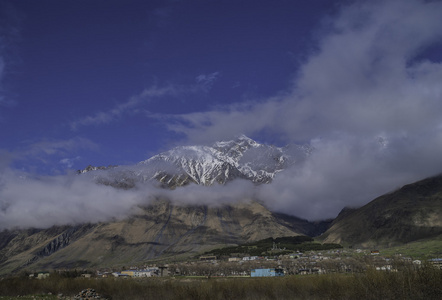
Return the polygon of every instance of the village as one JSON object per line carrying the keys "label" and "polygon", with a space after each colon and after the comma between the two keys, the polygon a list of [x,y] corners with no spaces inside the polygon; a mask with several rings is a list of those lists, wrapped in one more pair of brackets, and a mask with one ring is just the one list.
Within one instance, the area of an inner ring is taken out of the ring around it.
{"label": "village", "polygon": [[[181,277],[273,277],[289,275],[302,275],[340,273],[361,273],[369,269],[380,271],[395,272],[404,268],[418,269],[423,263],[428,263],[442,270],[442,259],[438,258],[427,260],[420,260],[398,254],[392,257],[381,255],[380,250],[346,250],[340,249],[338,250],[316,251],[309,251],[305,253],[297,252],[289,254],[270,256],[254,256],[232,257],[201,256],[195,259],[176,262],[145,264],[147,265],[115,268],[107,268],[95,270],[75,270],[75,277],[96,278],[104,278],[108,277],[123,278]],[[50,272],[30,273],[29,277],[41,279],[48,277]],[[72,272],[71,270],[56,270],[60,274]]]}

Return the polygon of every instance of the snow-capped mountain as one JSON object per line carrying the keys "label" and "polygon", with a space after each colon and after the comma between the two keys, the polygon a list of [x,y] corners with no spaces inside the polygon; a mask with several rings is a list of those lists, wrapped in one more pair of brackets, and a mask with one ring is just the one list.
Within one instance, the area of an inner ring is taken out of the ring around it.
{"label": "snow-capped mountain", "polygon": [[[222,184],[238,178],[249,180],[257,184],[270,183],[277,173],[283,170],[288,166],[305,158],[310,152],[309,147],[294,146],[282,148],[258,143],[242,134],[234,140],[217,142],[210,146],[180,146],[154,156],[131,167],[117,167],[107,168],[105,177],[100,176],[97,181],[101,183],[127,188],[131,187],[137,182],[143,182],[155,179],[168,187],[182,186],[191,183],[206,185],[211,185],[217,183]],[[97,169],[89,166],[87,171]]]}

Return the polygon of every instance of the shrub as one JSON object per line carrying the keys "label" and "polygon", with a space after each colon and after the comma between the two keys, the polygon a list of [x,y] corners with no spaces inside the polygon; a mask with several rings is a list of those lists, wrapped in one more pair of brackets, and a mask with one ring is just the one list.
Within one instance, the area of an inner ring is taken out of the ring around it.
{"label": "shrub", "polygon": [[102,295],[112,297],[113,300],[124,299],[131,299],[135,300],[159,298],[164,299],[262,299],[423,299],[442,299],[442,271],[429,265],[425,265],[419,269],[403,268],[397,272],[386,272],[369,269],[365,272],[356,274],[333,274],[302,276],[288,276],[276,278],[206,278],[190,279],[185,277],[180,279],[170,278],[147,278],[139,279],[97,278],[93,279],[79,278],[66,278],[52,274],[49,278],[40,280],[23,277],[13,277],[0,280],[0,296],[34,295],[51,293],[55,295],[59,293],[72,296],[87,288],[92,288]]}

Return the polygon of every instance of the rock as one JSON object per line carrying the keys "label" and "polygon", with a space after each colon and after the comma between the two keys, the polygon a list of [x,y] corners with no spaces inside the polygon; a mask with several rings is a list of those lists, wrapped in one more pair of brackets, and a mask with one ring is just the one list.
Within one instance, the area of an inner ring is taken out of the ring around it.
{"label": "rock", "polygon": [[88,300],[95,299],[109,299],[102,296],[93,289],[92,288],[89,288],[82,290],[80,293],[74,296],[74,299]]}

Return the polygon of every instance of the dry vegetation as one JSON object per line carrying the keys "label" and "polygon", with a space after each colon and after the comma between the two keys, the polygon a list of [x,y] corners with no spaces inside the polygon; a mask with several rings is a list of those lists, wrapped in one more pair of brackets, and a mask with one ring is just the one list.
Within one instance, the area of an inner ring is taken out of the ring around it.
{"label": "dry vegetation", "polygon": [[41,280],[24,277],[4,278],[0,282],[0,299],[10,299],[19,295],[39,295],[51,293],[55,295],[61,293],[72,296],[86,288],[93,288],[102,295],[110,299],[223,299],[387,299],[442,299],[442,271],[431,266],[424,266],[418,269],[407,268],[394,272],[383,272],[370,269],[363,273],[347,274],[336,274],[301,276],[290,276],[275,278],[176,278],[117,279],[113,278],[88,279],[80,278],[64,278],[54,273],[49,278]]}

